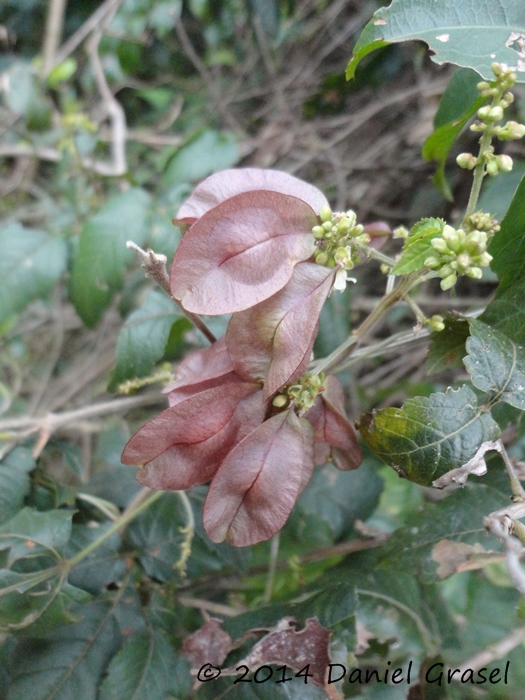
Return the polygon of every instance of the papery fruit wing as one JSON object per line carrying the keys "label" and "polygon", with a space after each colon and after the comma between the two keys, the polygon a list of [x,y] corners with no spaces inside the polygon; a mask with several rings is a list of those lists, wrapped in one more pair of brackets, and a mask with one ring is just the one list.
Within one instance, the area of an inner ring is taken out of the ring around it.
{"label": "papery fruit wing", "polygon": [[248,546],[267,539],[279,531],[286,521],[297,499],[302,482],[305,459],[304,420],[298,418],[293,411],[288,410],[267,420],[233,449],[220,467],[211,484],[203,510],[203,519],[205,530],[212,541],[219,542],[226,538],[234,546]]}
{"label": "papery fruit wing", "polygon": [[176,371],[174,381],[165,388],[162,392],[168,394],[177,388],[190,386],[223,376],[232,371],[234,368],[228,353],[224,335],[210,346],[193,352],[184,359],[179,365]]}
{"label": "papery fruit wing", "polygon": [[306,371],[318,327],[318,322],[322,307],[332,287],[335,275],[335,270],[312,263],[302,263],[297,265],[289,282],[282,290],[269,299],[254,307],[233,316],[228,326],[226,338],[229,353],[237,373],[246,379],[265,380],[263,395],[265,400],[284,385],[297,378]]}
{"label": "papery fruit wing", "polygon": [[125,464],[143,465],[157,457],[174,444],[192,444],[206,440],[220,431],[230,419],[239,401],[245,396],[257,390],[258,384],[236,381],[209,389],[188,398],[165,410],[142,427],[128,442],[124,449],[121,460]]}
{"label": "papery fruit wing", "polygon": [[240,193],[257,190],[266,190],[296,197],[307,203],[314,211],[318,215],[322,206],[329,205],[322,192],[312,185],[284,172],[268,169],[246,168],[244,169],[229,169],[213,174],[200,183],[180,208],[174,221],[175,224],[192,224],[208,211],[222,202]]}
{"label": "papery fruit wing", "polygon": [[237,405],[231,417],[221,430],[206,440],[193,444],[178,444],[170,447],[139,470],[136,477],[140,483],[153,489],[172,490],[183,490],[207,482],[212,478],[227,455],[240,441],[259,426],[264,419],[267,406],[261,400],[261,389],[241,399]]}
{"label": "papery fruit wing", "polygon": [[241,311],[261,302],[279,291],[290,280],[295,264],[310,257],[314,251],[314,240],[311,230],[318,219],[309,205],[297,198],[273,192],[254,191],[237,195],[223,202],[203,216],[195,223],[184,237],[176,251],[171,269],[171,292],[187,310],[197,313],[216,315]]}

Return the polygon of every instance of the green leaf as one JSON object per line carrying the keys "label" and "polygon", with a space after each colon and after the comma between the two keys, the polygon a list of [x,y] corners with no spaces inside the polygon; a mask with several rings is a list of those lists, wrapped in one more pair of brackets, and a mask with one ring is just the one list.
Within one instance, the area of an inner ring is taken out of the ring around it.
{"label": "green leaf", "polygon": [[406,401],[402,408],[385,408],[363,416],[359,428],[362,435],[376,455],[398,471],[400,475],[423,485],[430,485],[432,481],[455,468],[465,465],[475,454],[483,442],[496,440],[499,436],[499,428],[493,419],[478,405],[474,394],[466,385],[457,390],[448,389],[446,393],[436,393],[428,397],[417,397]]}
{"label": "green leaf", "polygon": [[466,319],[450,316],[445,319],[445,329],[440,332],[435,332],[431,334],[431,341],[425,363],[425,368],[429,375],[437,373],[455,367],[462,367],[463,363],[463,359],[466,353],[465,345],[466,341],[469,336],[469,325]]}
{"label": "green leaf", "polygon": [[15,516],[18,511],[23,507],[25,496],[29,493],[30,485],[29,474],[35,466],[35,461],[29,449],[22,447],[15,447],[0,463],[0,525],[5,523]]}
{"label": "green leaf", "polygon": [[11,548],[10,560],[24,556],[29,552],[34,554],[37,546],[44,550],[52,550],[59,553],[63,552],[71,533],[71,522],[73,511],[59,510],[40,512],[32,508],[25,507],[14,517],[0,528],[0,549]]}
{"label": "green leaf", "polygon": [[200,180],[215,172],[229,168],[236,164],[239,158],[239,151],[235,138],[230,134],[221,134],[213,130],[206,130],[179,150],[170,162],[163,176],[163,186],[168,188],[184,182]]}
{"label": "green leaf", "polygon": [[2,254],[0,258],[0,323],[21,310],[33,299],[47,295],[64,271],[66,264],[66,248],[64,240],[53,238],[43,231],[28,229],[16,222],[0,227],[0,239],[2,243]]}
{"label": "green leaf", "polygon": [[156,362],[163,357],[172,326],[181,319],[182,313],[179,308],[165,293],[154,290],[149,290],[143,304],[127,318],[118,337],[117,348],[117,366],[110,385],[110,390],[114,390],[118,384],[128,379],[147,376],[152,370]]}
{"label": "green leaf", "polygon": [[74,255],[71,283],[71,296],[77,312],[87,326],[92,327],[96,326],[110,302],[115,291],[121,287],[125,268],[133,260],[133,253],[126,248],[126,241],[133,240],[137,245],[142,245],[147,235],[147,219],[150,202],[150,197],[143,189],[135,188],[112,198],[93,216],[83,225],[78,248]]}
{"label": "green leaf", "polygon": [[176,662],[174,650],[167,638],[162,631],[147,629],[127,641],[118,654],[112,659],[107,672],[107,676],[101,687],[99,700],[164,700],[172,694],[176,695],[178,690],[174,682]]}
{"label": "green leaf", "polygon": [[383,486],[383,482],[369,462],[365,461],[357,470],[349,472],[341,472],[332,465],[328,464],[315,470],[310,483],[299,499],[292,515],[292,522],[304,541],[311,543],[319,540],[319,535],[328,528],[331,540],[318,543],[327,545],[340,538],[351,534],[356,518],[365,521],[376,508]]}
{"label": "green leaf", "polygon": [[[352,78],[359,63],[364,57],[376,49],[389,43],[413,40],[424,40],[434,53],[431,57],[438,65],[447,62],[474,69],[486,79],[492,79],[491,63],[495,61],[515,67],[520,58],[520,48],[512,35],[520,36],[525,33],[525,5],[519,0],[495,0],[491,3],[481,3],[477,0],[443,0],[429,4],[428,0],[393,0],[390,6],[378,10],[363,31],[355,47],[346,72],[347,80]],[[520,83],[525,81],[524,73],[518,73]]]}
{"label": "green leaf", "polygon": [[466,487],[457,491],[437,503],[427,503],[417,512],[410,515],[403,527],[396,531],[382,548],[380,558],[380,567],[399,572],[412,571],[425,584],[440,580],[450,575],[452,571],[447,571],[442,558],[435,546],[444,541],[473,545],[481,541],[484,548],[490,548],[483,522],[484,517],[489,513],[500,508],[504,505],[508,495],[483,484],[470,484]]}
{"label": "green leaf", "polygon": [[44,639],[30,639],[22,641],[15,650],[11,667],[11,675],[10,700],[70,700],[74,698],[85,700],[96,700],[100,681],[108,662],[117,650],[120,643],[120,635],[115,614],[115,605],[103,602],[95,602],[75,608],[75,612],[83,616],[81,621],[76,624],[60,628]]}
{"label": "green leaf", "polygon": [[445,223],[442,219],[425,218],[415,224],[410,231],[409,235],[405,241],[401,255],[391,272],[394,275],[401,275],[420,270],[424,267],[425,260],[435,252],[431,244],[432,239],[440,236],[443,230]]}
{"label": "green leaf", "polygon": [[433,178],[434,182],[446,199],[452,201],[453,197],[445,175],[445,164],[450,149],[456,138],[466,123],[487,100],[480,96],[476,86],[479,81],[479,74],[467,68],[455,70],[441,99],[434,121],[435,130],[425,141],[422,148],[422,154],[425,159],[438,161],[438,168]]}
{"label": "green leaf", "polygon": [[501,331],[510,339],[520,345],[525,345],[525,278],[512,284],[502,287],[502,284],[498,289],[496,295],[492,302],[488,305],[484,313],[480,316],[480,320]]}
{"label": "green leaf", "polygon": [[464,364],[472,379],[474,386],[483,391],[496,393],[493,401],[501,400],[521,410],[525,410],[525,353],[523,347],[519,346],[499,331],[478,320],[470,320],[470,337],[467,341],[466,346],[469,355],[464,358]]}
{"label": "green leaf", "polygon": [[[106,589],[108,584],[122,581],[126,568],[124,560],[118,556],[118,552],[121,542],[119,535],[115,533],[103,542],[89,555],[85,557],[70,571],[68,579],[71,584],[93,594],[99,593]],[[66,558],[71,558],[106,532],[113,524],[109,522],[95,527],[77,524],[72,525],[72,533],[65,552]]]}
{"label": "green leaf", "polygon": [[525,276],[525,176],[520,182],[507,212],[501,223],[501,229],[494,236],[489,247],[489,252],[494,258],[491,267],[499,276],[501,290],[516,282],[522,281]]}

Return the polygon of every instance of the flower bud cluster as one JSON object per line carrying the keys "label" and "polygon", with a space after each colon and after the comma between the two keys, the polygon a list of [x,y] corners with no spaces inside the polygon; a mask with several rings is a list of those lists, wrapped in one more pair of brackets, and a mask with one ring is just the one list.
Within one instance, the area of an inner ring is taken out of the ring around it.
{"label": "flower bud cluster", "polygon": [[428,319],[426,323],[432,331],[436,332],[440,332],[445,329],[444,318],[440,315],[434,315]]}
{"label": "flower bud cluster", "polygon": [[[504,141],[521,139],[525,134],[525,125],[510,120],[503,125],[496,125],[504,118],[504,111],[514,100],[514,95],[506,90],[513,87],[517,79],[517,74],[504,64],[495,63],[491,65],[495,78],[492,82],[482,81],[476,85],[481,96],[492,98],[490,104],[482,106],[477,112],[478,120],[469,128],[475,132],[485,132],[491,136]],[[456,162],[460,167],[471,170],[479,163],[485,164],[488,175],[495,176],[501,172],[511,172],[513,165],[512,159],[506,155],[495,155],[493,147],[488,145],[477,158],[471,153],[462,153],[457,157]]]}
{"label": "flower bud cluster", "polygon": [[306,373],[296,382],[283,388],[275,397],[271,403],[277,408],[287,408],[292,404],[300,411],[305,411],[311,408],[317,395],[325,390],[323,384],[325,378],[324,371],[318,374]]}
{"label": "flower bud cluster", "polygon": [[351,270],[360,260],[356,243],[365,245],[370,242],[370,236],[364,230],[362,224],[356,224],[356,213],[351,210],[341,213],[333,213],[328,206],[322,206],[320,213],[321,224],[313,227],[312,232],[316,240],[317,250],[315,254],[315,260],[318,264],[330,267],[340,266],[341,270]]}
{"label": "flower bud cluster", "polygon": [[488,267],[493,257],[486,251],[488,236],[485,231],[475,230],[467,233],[462,229],[457,229],[445,224],[441,237],[437,237],[431,240],[431,245],[434,250],[434,254],[425,260],[424,265],[431,270],[436,270],[441,278],[441,287],[444,291],[453,287],[456,283],[458,276],[464,275],[479,280],[482,276],[482,267]]}
{"label": "flower bud cluster", "polygon": [[488,238],[492,237],[495,233],[499,232],[501,227],[498,223],[497,219],[493,218],[491,214],[486,213],[479,211],[467,217],[464,227],[465,227],[467,232],[475,230],[482,231],[487,234]]}

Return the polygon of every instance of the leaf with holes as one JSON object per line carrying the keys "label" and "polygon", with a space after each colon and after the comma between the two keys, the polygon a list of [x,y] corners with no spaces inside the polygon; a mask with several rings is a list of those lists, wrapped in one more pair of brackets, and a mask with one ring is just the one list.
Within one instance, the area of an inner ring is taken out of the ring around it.
{"label": "leaf with holes", "polygon": [[525,34],[525,5],[519,0],[496,0],[491,3],[481,3],[477,0],[443,0],[429,4],[427,0],[393,0],[390,6],[378,10],[363,31],[353,50],[353,54],[346,71],[347,80],[352,78],[360,61],[371,52],[390,43],[414,40],[423,40],[434,53],[432,60],[439,64],[447,62],[474,69],[486,79],[492,79],[491,63],[495,61],[517,67],[519,82],[525,82],[525,70],[523,50],[519,41]]}
{"label": "leaf with holes", "polygon": [[264,380],[263,399],[267,399],[284,385],[300,377],[307,369],[317,330],[322,307],[333,285],[335,270],[312,263],[302,263],[297,265],[289,282],[281,291],[256,306],[234,315],[229,323],[226,338],[227,347],[236,371],[247,380]]}
{"label": "leaf with holes", "polygon": [[202,216],[184,236],[175,254],[171,270],[171,292],[187,310],[197,313],[217,315],[244,310],[272,296],[288,282],[297,263],[310,257],[315,252],[314,240],[311,230],[318,220],[310,205],[295,197],[267,191],[253,191],[235,195],[215,207]]}
{"label": "leaf with holes", "polygon": [[467,341],[466,346],[468,354],[464,359],[464,364],[472,379],[473,384],[479,389],[486,392],[492,392],[496,395],[493,399],[499,399],[521,410],[525,410],[525,349],[508,338],[501,332],[478,320],[470,320],[470,336]]}
{"label": "leaf with holes", "polygon": [[406,401],[402,408],[386,408],[361,416],[360,432],[375,454],[395,469],[402,476],[422,485],[429,485],[436,479],[453,469],[462,467],[474,456],[482,443],[497,440],[499,436],[499,427],[483,407],[477,405],[476,396],[466,385],[457,390],[448,389],[446,393],[436,393],[428,397],[417,397]]}
{"label": "leaf with holes", "polygon": [[205,530],[212,541],[219,542],[226,538],[234,546],[246,546],[268,539],[281,529],[289,515],[299,494],[304,470],[309,470],[312,454],[311,446],[313,438],[309,423],[289,410],[270,418],[240,442],[230,453],[219,469],[212,482],[204,505],[203,518]]}
{"label": "leaf with holes", "polygon": [[318,216],[322,207],[329,204],[322,192],[312,185],[284,172],[269,169],[249,168],[223,170],[212,175],[199,184],[178,211],[173,223],[187,225],[193,223],[212,208],[232,197],[241,193],[258,190],[264,190],[292,196],[305,201]]}

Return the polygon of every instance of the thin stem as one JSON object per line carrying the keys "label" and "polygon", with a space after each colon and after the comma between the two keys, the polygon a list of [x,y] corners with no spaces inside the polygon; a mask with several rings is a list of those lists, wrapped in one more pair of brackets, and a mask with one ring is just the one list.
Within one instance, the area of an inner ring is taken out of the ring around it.
{"label": "thin stem", "polygon": [[135,509],[124,512],[123,514],[109,529],[93,542],[70,559],[65,562],[65,568],[68,570],[75,566],[75,565],[97,548],[107,539],[117,532],[124,526],[163,495],[164,491],[152,491],[148,498],[144,499]]}
{"label": "thin stem", "polygon": [[505,465],[510,481],[512,493],[516,500],[521,502],[525,502],[525,491],[517,475],[513,464],[507,453],[505,448],[501,439],[497,441],[499,445],[499,450]]}
{"label": "thin stem", "polygon": [[270,554],[269,566],[263,599],[263,604],[268,604],[271,600],[276,569],[279,550],[280,536],[280,532],[277,532],[273,537],[271,541]]}
{"label": "thin stem", "polygon": [[480,193],[483,180],[486,174],[485,167],[485,161],[483,156],[491,144],[492,138],[492,128],[486,128],[480,140],[480,148],[476,166],[474,172],[474,179],[464,219],[465,220],[474,213]]}
{"label": "thin stem", "polygon": [[49,74],[54,64],[55,56],[61,40],[66,6],[68,0],[51,0],[47,17],[43,48],[43,53],[42,76],[44,77]]}
{"label": "thin stem", "polygon": [[351,353],[353,348],[359,344],[379,319],[398,301],[405,296],[418,279],[411,275],[407,275],[401,279],[400,283],[389,293],[384,296],[372,312],[352,335],[327,357],[316,365],[313,371],[316,375],[323,371],[332,370],[347,357]]}
{"label": "thin stem", "polygon": [[181,531],[185,536],[184,540],[181,545],[181,555],[179,561],[174,564],[173,568],[179,570],[182,577],[185,577],[186,573],[186,565],[190,555],[191,555],[191,546],[195,530],[195,522],[193,510],[189,499],[185,491],[175,491],[181,500],[186,513],[186,517],[187,521],[186,526],[181,528]]}
{"label": "thin stem", "polygon": [[370,258],[375,259],[387,265],[391,268],[395,267],[396,262],[394,259],[369,246],[357,243],[356,246],[357,247]]}

